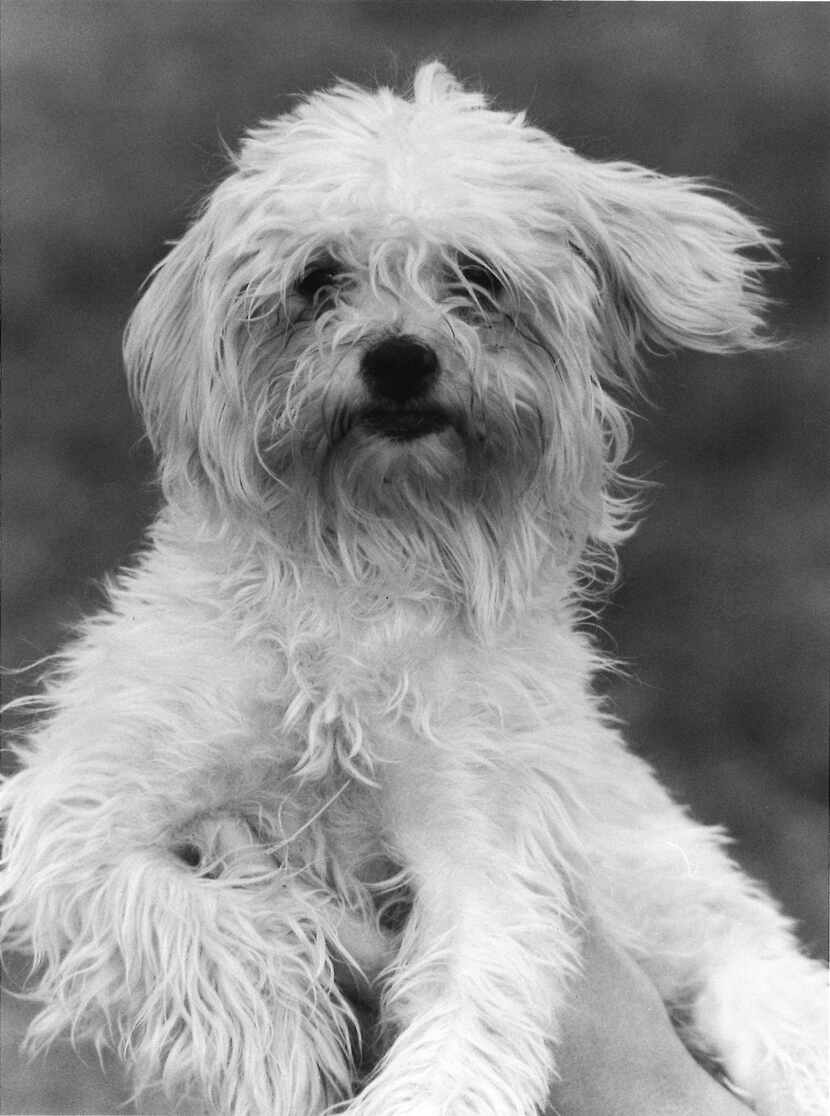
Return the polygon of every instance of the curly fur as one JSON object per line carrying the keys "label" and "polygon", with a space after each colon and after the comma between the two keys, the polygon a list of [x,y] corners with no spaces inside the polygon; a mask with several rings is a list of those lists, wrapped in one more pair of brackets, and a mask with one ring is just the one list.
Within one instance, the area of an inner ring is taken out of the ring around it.
{"label": "curly fur", "polygon": [[[722,1065],[763,1116],[817,1116],[825,1111],[824,971],[798,951],[789,920],[728,858],[723,833],[693,822],[626,747],[591,686],[602,663],[580,624],[592,582],[631,527],[635,496],[621,475],[629,444],[628,405],[645,351],[683,346],[718,354],[765,345],[761,272],[776,261],[769,237],[708,188],[622,163],[590,163],[513,113],[499,112],[434,62],[418,69],[410,98],[340,84],[247,134],[230,173],[153,275],[126,333],[128,380],[158,455],[165,504],[135,565],[110,582],[107,608],[86,622],[46,678],[37,721],[19,747],[21,768],[0,790],[6,831],[2,878],[4,943],[31,953],[41,1011],[30,1034],[36,1046],[64,1031],[121,1050],[140,1091],[155,1085],[218,1113],[308,1116],[342,1106],[352,1116],[532,1116],[545,1102],[556,1065],[559,1018],[588,914],[639,960],[683,1025],[687,1042]],[[442,416],[421,435],[389,432],[404,408],[372,397],[365,356],[389,337],[413,339],[436,355],[437,380],[405,413],[409,424]],[[367,1083],[359,1080],[361,1030],[354,990],[380,992],[383,1059]]]}

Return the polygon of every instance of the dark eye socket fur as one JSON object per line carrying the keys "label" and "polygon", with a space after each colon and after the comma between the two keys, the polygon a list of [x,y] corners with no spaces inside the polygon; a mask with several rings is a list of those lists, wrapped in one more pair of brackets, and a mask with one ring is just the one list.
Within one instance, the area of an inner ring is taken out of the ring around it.
{"label": "dark eye socket fur", "polygon": [[296,292],[303,298],[310,302],[319,296],[335,287],[342,274],[342,267],[334,260],[327,259],[311,262],[295,285]]}
{"label": "dark eye socket fur", "polygon": [[462,256],[458,260],[458,267],[462,277],[475,290],[482,291],[493,299],[497,299],[502,294],[504,289],[503,284],[497,273],[483,261],[475,258]]}

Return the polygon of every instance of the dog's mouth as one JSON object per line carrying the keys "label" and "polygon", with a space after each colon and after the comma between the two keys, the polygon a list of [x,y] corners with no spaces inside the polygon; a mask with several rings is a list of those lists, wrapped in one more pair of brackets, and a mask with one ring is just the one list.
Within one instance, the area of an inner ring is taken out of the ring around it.
{"label": "dog's mouth", "polygon": [[393,441],[410,441],[421,438],[427,435],[441,432],[452,424],[451,416],[445,409],[435,406],[405,407],[373,407],[362,412],[359,419],[360,425]]}

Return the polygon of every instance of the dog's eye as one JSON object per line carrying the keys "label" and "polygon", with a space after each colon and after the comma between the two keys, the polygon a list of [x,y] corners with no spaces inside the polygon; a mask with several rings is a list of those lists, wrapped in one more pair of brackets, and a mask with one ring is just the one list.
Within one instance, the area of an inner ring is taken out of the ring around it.
{"label": "dog's eye", "polygon": [[300,296],[310,302],[329,291],[336,286],[341,274],[339,266],[335,261],[325,260],[310,265],[296,283],[295,289]]}
{"label": "dog's eye", "polygon": [[503,284],[497,273],[484,261],[470,257],[461,257],[458,261],[459,271],[465,283],[476,292],[481,292],[493,299],[497,299],[503,292]]}

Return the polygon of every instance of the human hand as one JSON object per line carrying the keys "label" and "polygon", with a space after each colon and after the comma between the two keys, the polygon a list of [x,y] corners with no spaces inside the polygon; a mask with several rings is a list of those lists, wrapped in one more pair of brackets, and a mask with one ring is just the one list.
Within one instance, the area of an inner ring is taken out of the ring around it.
{"label": "human hand", "polygon": [[552,1088],[546,1116],[744,1116],[750,1110],[699,1066],[681,1043],[656,990],[637,964],[592,927],[586,937],[582,973],[574,984],[562,1021],[562,1040],[556,1052],[559,1078]]}

